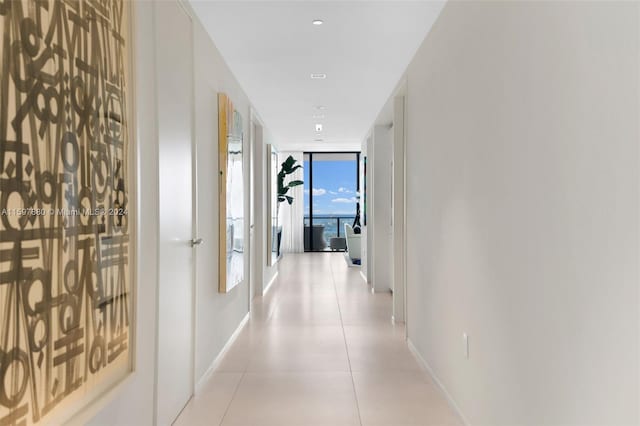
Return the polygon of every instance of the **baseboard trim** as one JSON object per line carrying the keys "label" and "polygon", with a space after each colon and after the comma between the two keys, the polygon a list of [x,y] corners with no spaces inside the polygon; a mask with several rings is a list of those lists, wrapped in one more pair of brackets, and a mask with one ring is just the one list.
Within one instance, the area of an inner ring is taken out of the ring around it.
{"label": "baseboard trim", "polygon": [[271,287],[275,281],[278,275],[279,271],[276,271],[274,275],[271,279],[267,284],[263,290],[262,294],[263,296],[266,295],[266,294]]}
{"label": "baseboard trim", "polygon": [[462,411],[454,399],[449,393],[437,376],[435,375],[433,370],[431,367],[422,356],[409,338],[407,338],[407,343],[409,348],[411,352],[417,360],[420,365],[425,371],[431,377],[447,400],[450,406],[458,415],[462,421],[465,426],[471,425],[470,424],[464,415]]}
{"label": "baseboard trim", "polygon": [[393,315],[392,314],[391,320],[392,324],[397,325],[405,325],[405,321],[404,320],[400,321],[401,320],[396,320],[395,316]]}
{"label": "baseboard trim", "polygon": [[229,338],[221,350],[206,371],[201,377],[198,381],[195,388],[195,394],[198,394],[202,387],[219,365],[222,359],[226,354],[232,345],[236,340],[244,327],[247,323],[250,317],[250,313],[247,313],[241,321],[236,329]]}

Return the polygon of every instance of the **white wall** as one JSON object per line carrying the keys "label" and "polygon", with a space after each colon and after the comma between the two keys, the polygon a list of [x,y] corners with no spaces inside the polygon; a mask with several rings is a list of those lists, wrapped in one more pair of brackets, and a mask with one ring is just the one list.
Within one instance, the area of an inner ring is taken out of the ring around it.
{"label": "white wall", "polygon": [[373,269],[371,284],[375,292],[387,292],[392,289],[393,249],[392,226],[391,222],[392,208],[392,187],[393,131],[389,122],[382,125],[374,126],[373,132],[368,151],[371,167],[369,173],[368,189],[372,195],[370,204],[372,208],[367,231],[367,238],[372,239],[372,249],[369,253],[370,263],[368,267]]}
{"label": "white wall", "polygon": [[[134,13],[137,138],[139,162],[140,221],[138,285],[136,316],[135,372],[111,393],[77,416],[74,423],[96,425],[148,425],[154,423],[155,341],[157,318],[157,289],[158,199],[158,169],[156,107],[155,102],[155,44],[163,41],[154,39],[153,16],[154,2],[133,2]],[[218,219],[217,92],[221,91],[229,95],[235,106],[242,114],[244,120],[245,150],[248,158],[249,141],[250,103],[197,18],[194,18],[194,35],[195,132],[198,154],[198,197],[199,235],[206,242],[198,248],[197,259],[195,383],[202,378],[234,331],[249,311],[249,289],[247,279],[227,294],[218,294]],[[245,200],[248,206],[249,196],[247,170]],[[249,235],[248,210],[244,234]],[[273,274],[272,269],[265,266],[267,275]],[[245,278],[248,274],[248,262],[245,269]],[[166,37],[171,37],[171,31],[166,31]]]}
{"label": "white wall", "polygon": [[[624,425],[639,424],[638,281],[638,202],[638,92],[638,3],[588,2],[449,2],[408,68],[407,211],[408,332],[410,340],[456,402],[471,425]],[[470,335],[470,359],[465,360],[461,336],[464,331]]]}
{"label": "white wall", "polygon": [[392,267],[393,297],[393,321],[400,323],[405,322],[405,226],[405,166],[405,100],[406,86],[403,79],[401,93],[395,92],[390,100],[393,104],[393,164],[392,171],[393,177],[392,181],[393,187],[392,192],[393,200],[392,213],[392,253],[393,263]]}
{"label": "white wall", "polygon": [[[362,258],[361,263],[362,273],[375,292],[387,292],[392,289],[393,259],[393,242],[391,220],[392,211],[391,198],[391,182],[393,150],[393,134],[391,126],[387,123],[383,125],[374,125],[371,131],[362,144],[361,156],[367,158],[367,169],[366,173],[367,225],[362,227]],[[365,180],[361,176],[361,183]],[[361,214],[364,218],[364,210]]]}
{"label": "white wall", "polygon": [[[245,165],[245,207],[249,204],[249,195],[247,161],[249,153],[250,102],[198,19],[194,17],[195,121],[195,131],[198,156],[197,166],[198,172],[198,219],[199,235],[206,242],[197,250],[196,331],[196,354],[195,373],[197,382],[211,365],[229,338],[247,313],[249,308],[248,262],[245,262],[245,280],[226,294],[218,292],[218,137],[218,122],[217,93],[222,92],[227,94],[243,118]],[[245,236],[249,235],[249,214],[247,206],[245,212]],[[248,256],[248,239],[245,239],[245,256]]]}
{"label": "white wall", "polygon": [[[373,178],[384,181],[382,187],[376,185],[375,193],[380,195],[374,206],[374,216],[383,216],[383,220],[374,220],[381,225],[372,227],[378,233],[382,230],[382,236],[371,243],[377,267],[382,268],[383,283],[377,282],[378,292],[390,288],[393,292],[393,320],[396,324],[405,322],[405,227],[404,223],[405,191],[405,113],[406,75],[403,75],[379,113],[375,121],[373,136],[378,135],[376,145],[381,145],[377,149],[383,158],[377,155],[372,172]],[[388,286],[383,282],[388,281]]]}

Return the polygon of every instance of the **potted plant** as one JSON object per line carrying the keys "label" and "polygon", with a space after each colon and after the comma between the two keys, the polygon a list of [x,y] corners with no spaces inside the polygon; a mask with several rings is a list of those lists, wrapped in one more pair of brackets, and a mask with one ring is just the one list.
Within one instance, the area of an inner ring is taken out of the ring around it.
{"label": "potted plant", "polygon": [[[277,176],[277,189],[278,197],[277,214],[279,218],[280,203],[286,201],[290,206],[293,202],[294,198],[288,194],[290,189],[296,186],[302,185],[304,182],[301,180],[292,180],[285,184],[286,177],[302,167],[301,165],[297,164],[297,161],[290,154],[281,165],[281,168]],[[277,255],[280,256],[280,249],[282,232],[280,228],[277,233]]]}

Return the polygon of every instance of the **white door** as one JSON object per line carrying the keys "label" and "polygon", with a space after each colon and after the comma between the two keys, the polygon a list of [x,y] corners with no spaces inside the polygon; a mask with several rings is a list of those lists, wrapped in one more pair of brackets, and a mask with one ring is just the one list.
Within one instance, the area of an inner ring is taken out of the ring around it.
{"label": "white door", "polygon": [[405,322],[406,316],[405,308],[406,304],[405,259],[405,171],[405,137],[404,133],[405,123],[405,98],[397,95],[394,99],[393,149],[392,184],[392,197],[393,259],[393,315],[394,321],[398,323]]}
{"label": "white door", "polygon": [[194,230],[192,217],[193,207],[192,153],[193,147],[192,120],[193,71],[192,66],[192,21],[177,1],[156,2],[156,65],[159,144],[160,252],[157,361],[157,425],[167,425],[173,422],[193,394],[193,331],[194,257],[191,242]]}
{"label": "white door", "polygon": [[248,168],[249,172],[249,216],[250,220],[249,241],[249,283],[250,287],[249,296],[249,309],[251,309],[251,302],[255,296],[256,286],[256,259],[255,236],[255,204],[254,200],[255,194],[255,185],[254,181],[255,177],[255,126],[253,122],[250,122],[249,155],[249,164]]}

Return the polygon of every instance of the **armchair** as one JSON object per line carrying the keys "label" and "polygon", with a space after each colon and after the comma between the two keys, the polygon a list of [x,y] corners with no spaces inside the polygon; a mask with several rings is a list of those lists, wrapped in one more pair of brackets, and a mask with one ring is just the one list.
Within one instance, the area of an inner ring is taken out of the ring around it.
{"label": "armchair", "polygon": [[345,223],[344,226],[347,246],[347,250],[348,254],[352,261],[359,261],[361,258],[361,234],[355,234],[353,229],[350,224]]}

